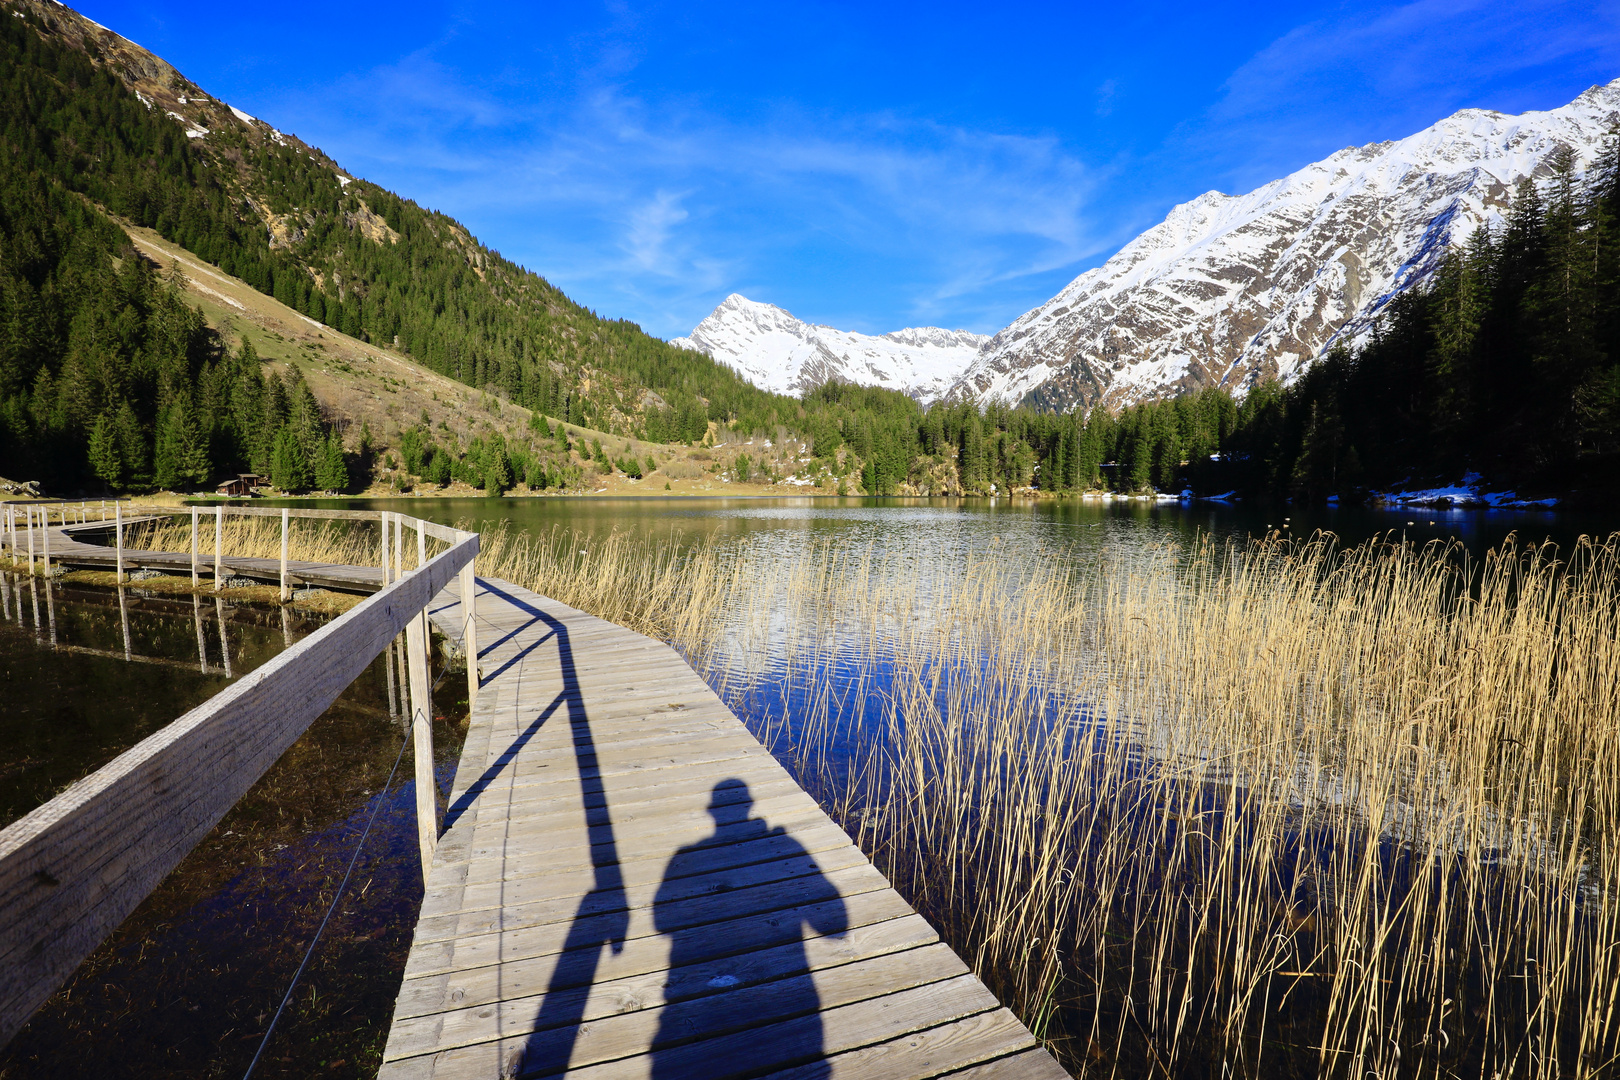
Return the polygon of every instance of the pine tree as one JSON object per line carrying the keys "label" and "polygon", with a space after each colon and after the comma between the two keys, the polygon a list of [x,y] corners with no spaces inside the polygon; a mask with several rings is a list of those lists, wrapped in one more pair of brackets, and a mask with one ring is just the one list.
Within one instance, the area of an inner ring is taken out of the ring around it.
{"label": "pine tree", "polygon": [[429,479],[435,484],[442,488],[448,486],[452,480],[452,469],[451,460],[448,453],[442,449],[435,453],[429,467],[430,471]]}
{"label": "pine tree", "polygon": [[112,424],[112,432],[121,462],[123,482],[126,488],[141,488],[150,483],[150,471],[149,444],[145,432],[128,400],[120,403]]}
{"label": "pine tree", "polygon": [[119,451],[114,424],[105,412],[97,417],[91,433],[88,450],[90,464],[95,475],[114,491],[122,490],[125,482],[124,460]]}
{"label": "pine tree", "polygon": [[270,469],[271,484],[283,492],[300,493],[308,490],[311,482],[311,473],[307,455],[291,425],[285,425],[277,432],[272,445]]}
{"label": "pine tree", "polygon": [[304,452],[311,476],[323,451],[324,438],[321,409],[308,384],[301,376],[295,375],[289,391],[289,411],[288,422],[299,446]]}
{"label": "pine tree", "polygon": [[349,487],[350,477],[341,442],[336,433],[330,433],[323,442],[319,463],[315,476],[315,486],[321,490],[342,493]]}

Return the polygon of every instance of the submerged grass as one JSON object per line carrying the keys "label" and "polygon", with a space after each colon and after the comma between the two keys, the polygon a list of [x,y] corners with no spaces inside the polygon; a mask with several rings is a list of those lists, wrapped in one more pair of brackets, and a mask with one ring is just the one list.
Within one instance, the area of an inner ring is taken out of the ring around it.
{"label": "submerged grass", "polygon": [[[1511,543],[1471,562],[1457,546],[1375,542],[1341,551],[1329,537],[1117,554],[1083,570],[988,549],[947,563],[904,550],[810,542],[789,552],[559,531],[537,535],[486,531],[478,569],[673,643],[777,749],[920,911],[1077,1076],[1613,1076],[1620,1037],[1620,536],[1567,551]],[[325,535],[317,525],[295,542],[295,557],[374,563],[376,534]]]}

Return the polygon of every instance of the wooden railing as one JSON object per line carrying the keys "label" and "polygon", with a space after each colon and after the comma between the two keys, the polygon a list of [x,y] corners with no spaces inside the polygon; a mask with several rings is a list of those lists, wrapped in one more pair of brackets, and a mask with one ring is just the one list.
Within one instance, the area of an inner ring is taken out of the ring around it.
{"label": "wooden railing", "polygon": [[[428,605],[458,575],[470,706],[479,690],[473,568],[480,537],[404,515],[381,513],[381,590],[0,832],[0,1000],[0,1043],[2,1047],[78,966],[157,886],[283,753],[401,632],[405,632],[420,848],[424,880],[440,833],[441,813],[433,770]],[[47,506],[68,508],[82,504],[6,503],[5,544],[20,563],[18,525],[32,541]],[[286,521],[290,516],[379,520],[377,513],[232,508],[230,514],[280,515],[283,521],[282,580],[286,588]],[[416,565],[407,570],[406,530],[416,533]],[[193,513],[194,508],[140,507],[141,513]],[[449,548],[428,559],[428,539],[444,541]],[[111,519],[121,524],[123,505],[114,504]]]}

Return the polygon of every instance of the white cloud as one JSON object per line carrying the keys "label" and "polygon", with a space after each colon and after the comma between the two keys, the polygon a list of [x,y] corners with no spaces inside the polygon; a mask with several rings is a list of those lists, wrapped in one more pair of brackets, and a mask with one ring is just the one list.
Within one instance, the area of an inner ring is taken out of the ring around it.
{"label": "white cloud", "polygon": [[1620,72],[1620,8],[1606,0],[1414,0],[1410,3],[1351,9],[1342,17],[1302,23],[1271,43],[1232,72],[1217,103],[1195,122],[1185,125],[1176,145],[1208,152],[1221,159],[1237,187],[1253,186],[1348,145],[1406,136],[1463,107],[1491,107],[1511,111],[1559,106],[1592,83],[1606,82]]}
{"label": "white cloud", "polygon": [[665,336],[684,332],[727,292],[746,281],[787,283],[795,259],[808,277],[832,260],[858,292],[863,278],[878,276],[889,305],[906,315],[947,318],[994,330],[1021,311],[1035,292],[1006,289],[1008,283],[1065,270],[1123,238],[1097,228],[1086,207],[1099,175],[1054,137],[978,131],[883,113],[836,119],[780,110],[763,119],[738,122],[680,101],[651,103],[597,84],[566,102],[544,101],[523,109],[473,88],[428,58],[416,56],[342,85],[347,114],[343,127],[318,137],[349,167],[468,221],[474,230],[600,310],[623,312]]}

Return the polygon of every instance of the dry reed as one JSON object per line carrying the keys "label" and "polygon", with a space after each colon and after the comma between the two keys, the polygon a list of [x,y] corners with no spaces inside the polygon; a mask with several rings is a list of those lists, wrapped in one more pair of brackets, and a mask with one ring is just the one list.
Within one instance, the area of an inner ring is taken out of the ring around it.
{"label": "dry reed", "polygon": [[1086,572],[985,554],[946,567],[892,551],[814,543],[786,559],[779,551],[555,531],[543,536],[486,531],[479,569],[676,644],[737,709],[797,761],[800,777],[977,972],[1080,1075],[1599,1077],[1614,1074],[1620,1055],[1620,540],[1582,542],[1561,561],[1551,548],[1509,544],[1472,563],[1454,546],[1374,542],[1342,552],[1327,538],[1122,554]]}
{"label": "dry reed", "polygon": [[[338,519],[316,519],[291,518],[288,528],[289,560],[376,567],[380,562],[380,532],[371,522],[359,523]],[[225,516],[220,547],[225,557],[279,559],[281,552],[281,520],[273,516]],[[130,528],[125,543],[133,549],[190,553],[192,532],[190,519],[179,515]],[[215,552],[215,523],[212,513],[203,513],[197,523],[198,562],[211,568]],[[414,566],[418,557],[414,535],[406,535],[405,567]],[[429,559],[447,545],[428,538]]]}
{"label": "dry reed", "polygon": [[497,539],[488,570],[677,644],[740,712],[784,741],[804,780],[977,971],[1081,1075],[1602,1076],[1615,1070],[1620,1021],[1620,648],[1616,644],[1620,541],[1584,542],[1563,563],[1549,549],[1509,545],[1472,564],[1455,547],[1375,543],[1341,552],[1327,539],[1160,551],[1080,573],[988,555],[942,570],[904,555],[820,544],[798,555],[560,534]]}

